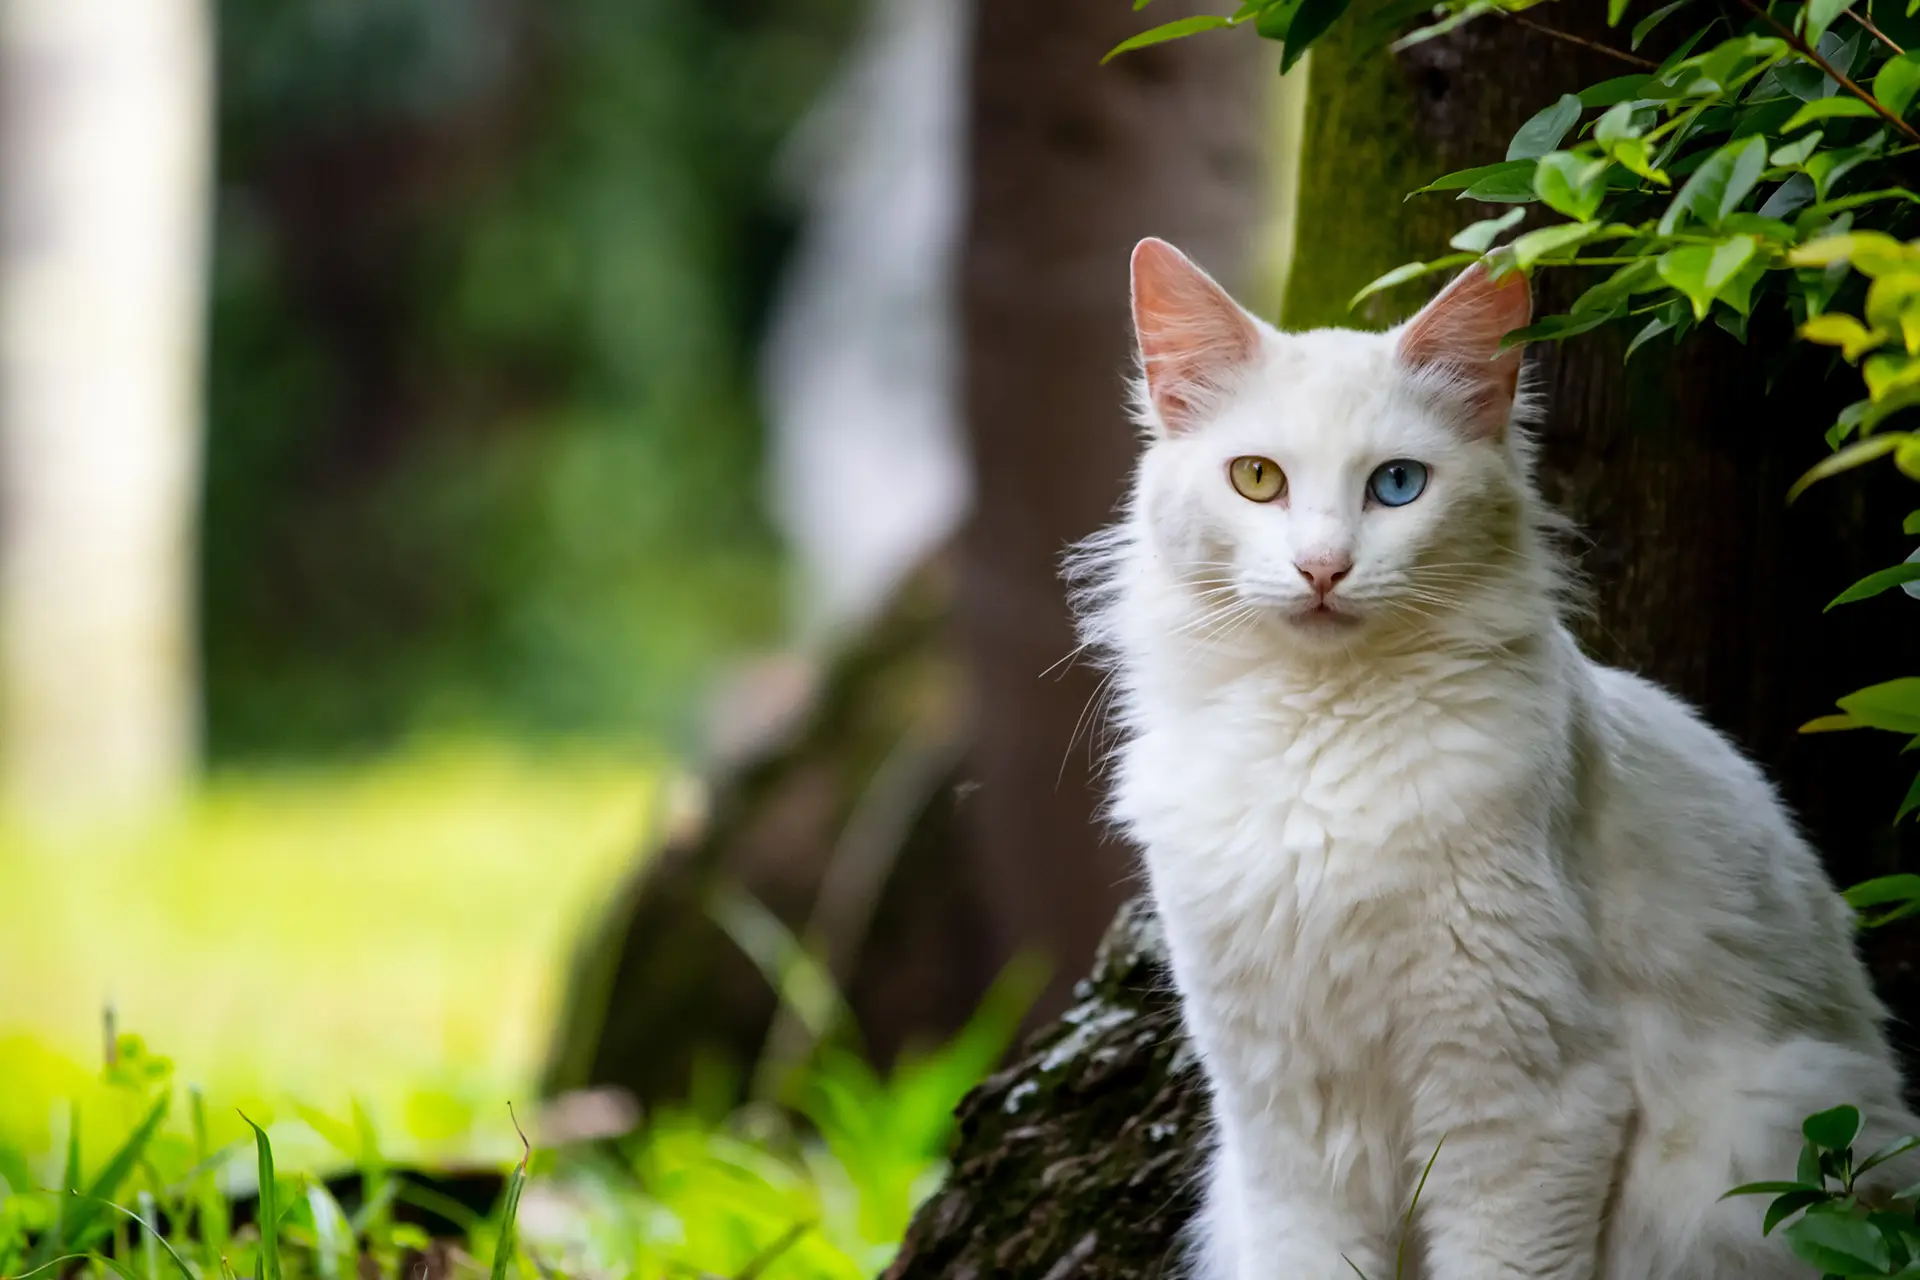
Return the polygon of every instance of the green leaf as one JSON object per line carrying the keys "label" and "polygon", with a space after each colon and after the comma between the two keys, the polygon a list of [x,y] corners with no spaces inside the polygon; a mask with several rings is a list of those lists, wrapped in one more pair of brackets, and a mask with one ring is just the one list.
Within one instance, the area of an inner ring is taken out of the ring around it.
{"label": "green leaf", "polygon": [[1630,48],[1637,50],[1651,32],[1673,13],[1686,6],[1689,0],[1673,0],[1673,3],[1666,4],[1645,17],[1630,30]]}
{"label": "green leaf", "polygon": [[1655,317],[1648,322],[1634,337],[1628,344],[1623,357],[1623,363],[1629,360],[1640,346],[1673,328],[1672,322],[1660,317]]}
{"label": "green leaf", "polygon": [[1822,1188],[1798,1181],[1761,1181],[1741,1185],[1722,1194],[1720,1200],[1753,1195],[1779,1195],[1799,1191],[1820,1191]]}
{"label": "green leaf", "polygon": [[1865,688],[1837,700],[1837,706],[1868,727],[1909,734],[1920,734],[1920,677],[1904,677]]}
{"label": "green leaf", "polygon": [[1710,308],[1715,292],[1707,286],[1706,277],[1714,259],[1715,247],[1702,245],[1669,250],[1656,261],[1660,277],[1689,300],[1696,320],[1704,320]]}
{"label": "green leaf", "polygon": [[1430,262],[1405,264],[1384,274],[1368,284],[1349,301],[1350,310],[1366,298],[1378,292],[1436,272],[1477,260],[1479,255],[1475,253],[1456,253]]}
{"label": "green leaf", "polygon": [[1901,329],[1906,318],[1920,298],[1920,270],[1897,270],[1876,275],[1868,291],[1864,310],[1867,323],[1876,330],[1889,331]]}
{"label": "green leaf", "polygon": [[1758,245],[1754,237],[1741,235],[1730,238],[1713,247],[1711,259],[1705,273],[1705,287],[1711,296],[1718,297],[1727,285],[1745,268],[1755,255]]}
{"label": "green leaf", "polygon": [[1525,204],[1534,202],[1539,198],[1535,193],[1531,174],[1514,174],[1490,175],[1461,193],[1457,198],[1464,200],[1475,200],[1487,203]]}
{"label": "green leaf", "polygon": [[1783,127],[1783,132],[1792,132],[1808,124],[1819,120],[1838,117],[1849,118],[1869,117],[1877,114],[1869,104],[1857,98],[1846,96],[1836,96],[1808,102],[1796,111]]}
{"label": "green leaf", "polygon": [[1266,40],[1284,41],[1302,0],[1278,0],[1278,3],[1269,3],[1260,7],[1255,15],[1255,26],[1257,34]]}
{"label": "green leaf", "polygon": [[1886,1162],[1910,1151],[1920,1147],[1920,1136],[1907,1136],[1893,1141],[1880,1148],[1858,1164],[1854,1171],[1856,1178]]}
{"label": "green leaf", "polygon": [[1889,1269],[1891,1256],[1885,1239],[1865,1218],[1847,1214],[1810,1212],[1785,1229],[1784,1235],[1796,1256],[1824,1272],[1845,1275],[1885,1275]]}
{"label": "green leaf", "polygon": [[1345,12],[1349,5],[1349,0],[1302,0],[1288,28],[1284,40],[1281,68],[1283,74],[1291,69],[1308,50]]}
{"label": "green leaf", "polygon": [[1803,36],[1809,44],[1817,44],[1835,20],[1854,4],[1855,0],[1807,0]]}
{"label": "green leaf", "polygon": [[1905,53],[1884,64],[1872,82],[1872,91],[1875,98],[1896,116],[1903,117],[1920,88],[1920,50]]}
{"label": "green leaf", "polygon": [[1871,879],[1844,890],[1842,895],[1847,904],[1856,911],[1874,907],[1920,900],[1920,875],[1905,873]]}
{"label": "green leaf", "polygon": [[1902,352],[1883,351],[1867,359],[1863,367],[1863,375],[1873,400],[1878,404],[1900,392],[1920,384],[1920,363]]}
{"label": "green leaf", "polygon": [[1858,466],[1894,451],[1905,437],[1899,433],[1887,433],[1873,436],[1850,445],[1816,464],[1801,476],[1790,489],[1787,500],[1791,503],[1814,483]]}
{"label": "green leaf", "polygon": [[1820,1166],[1820,1153],[1815,1144],[1808,1142],[1803,1145],[1797,1164],[1796,1180],[1811,1185],[1825,1186]]}
{"label": "green leaf", "polygon": [[1499,217],[1478,221],[1465,228],[1450,240],[1451,247],[1471,253],[1484,253],[1501,233],[1522,221],[1526,212],[1524,208],[1516,207]]}
{"label": "green leaf", "polygon": [[1489,178],[1509,176],[1522,177],[1525,188],[1530,191],[1535,162],[1527,160],[1505,162],[1457,171],[1443,176],[1412,192],[1409,196],[1433,192],[1471,188]]}
{"label": "green leaf", "polygon": [[1617,317],[1618,312],[1606,310],[1591,310],[1584,312],[1549,316],[1526,327],[1503,335],[1501,346],[1508,347],[1527,342],[1562,339],[1599,327]]}
{"label": "green leaf", "polygon": [[1885,131],[1881,131],[1859,146],[1838,150],[1819,151],[1806,162],[1805,171],[1814,183],[1817,194],[1823,201],[1838,181],[1854,168],[1870,159],[1876,158],[1883,149]]}
{"label": "green leaf", "polygon": [[1770,156],[1770,163],[1777,167],[1795,168],[1803,164],[1818,147],[1824,136],[1821,131],[1815,130],[1793,143],[1776,148]]}
{"label": "green leaf", "polygon": [[1650,122],[1652,111],[1634,102],[1623,102],[1607,110],[1595,123],[1592,131],[1594,140],[1603,144],[1629,138],[1639,137]]}
{"label": "green leaf", "polygon": [[1805,340],[1816,344],[1840,347],[1845,358],[1850,362],[1881,344],[1884,338],[1873,333],[1857,319],[1844,313],[1832,312],[1812,317],[1801,327],[1799,334]]}
{"label": "green leaf", "polygon": [[1783,1194],[1771,1203],[1763,1217],[1763,1236],[1769,1236],[1780,1223],[1799,1211],[1828,1198],[1828,1193],[1822,1190],[1802,1189]]}
{"label": "green leaf", "polygon": [[1843,260],[1865,275],[1876,276],[1904,268],[1917,260],[1905,245],[1885,233],[1870,230],[1823,237],[1793,249],[1788,260],[1791,265],[1802,267],[1823,267]]}
{"label": "green leaf", "polygon": [[1537,113],[1522,125],[1511,140],[1506,155],[1508,161],[1536,159],[1557,150],[1561,142],[1578,122],[1583,108],[1579,98],[1571,94],[1565,94],[1553,104]]}
{"label": "green leaf", "polygon": [[1594,284],[1573,302],[1570,311],[1582,314],[1598,311],[1611,314],[1635,293],[1655,291],[1661,287],[1653,259],[1640,258],[1621,267],[1605,280]]}
{"label": "green leaf", "polygon": [[1102,60],[1103,64],[1124,53],[1232,25],[1230,19],[1222,15],[1196,15],[1171,21],[1128,38],[1110,50]]}
{"label": "green leaf", "polygon": [[1583,107],[1590,108],[1608,107],[1636,98],[1651,77],[1645,74],[1631,74],[1599,82],[1581,91],[1578,96]]}
{"label": "green leaf", "polygon": [[1673,198],[1659,224],[1659,233],[1664,236],[1674,234],[1686,213],[1711,227],[1715,227],[1736,208],[1757,183],[1766,165],[1768,147],[1764,137],[1756,136],[1722,147],[1696,170]]}
{"label": "green leaf", "polygon": [[1609,158],[1630,172],[1662,185],[1670,184],[1668,176],[1653,164],[1651,146],[1642,135],[1650,120],[1651,113],[1639,104],[1627,102],[1610,109],[1596,122],[1593,132],[1594,139]]}
{"label": "green leaf", "polygon": [[1772,68],[1772,74],[1779,84],[1794,97],[1802,101],[1813,101],[1828,96],[1837,91],[1837,83],[1828,77],[1819,67],[1807,62],[1789,61]]}
{"label": "green leaf", "polygon": [[1554,152],[1539,159],[1533,182],[1533,192],[1550,207],[1576,221],[1589,221],[1598,210],[1605,195],[1606,160],[1567,152]]}
{"label": "green leaf", "polygon": [[1571,247],[1577,246],[1602,234],[1605,228],[1599,223],[1567,223],[1537,229],[1518,237],[1510,246],[1516,266],[1523,270],[1528,269],[1546,255]]}
{"label": "green leaf", "polygon": [[277,1201],[277,1191],[271,1147],[266,1131],[242,1113],[242,1118],[255,1133],[259,1189],[258,1194],[257,1219],[260,1235],[260,1249],[258,1261],[259,1280],[282,1280],[278,1235],[281,1216]]}
{"label": "green leaf", "polygon": [[1825,608],[1829,611],[1841,605],[1875,597],[1895,587],[1920,580],[1920,563],[1907,563],[1884,569],[1868,575],[1852,585],[1831,601]]}
{"label": "green leaf", "polygon": [[1920,775],[1917,774],[1896,813],[1894,821],[1897,823],[1920,808]]}

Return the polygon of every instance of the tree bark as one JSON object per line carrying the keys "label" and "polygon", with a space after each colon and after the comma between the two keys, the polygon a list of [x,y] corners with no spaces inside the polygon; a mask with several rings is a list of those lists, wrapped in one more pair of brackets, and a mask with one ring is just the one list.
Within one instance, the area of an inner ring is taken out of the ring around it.
{"label": "tree bark", "polygon": [[[1141,237],[1155,234],[1183,244],[1228,283],[1247,282],[1262,196],[1261,109],[1267,62],[1250,40],[1187,41],[1153,48],[1101,67],[1101,55],[1141,26],[1127,4],[1111,0],[980,0],[974,34],[970,131],[971,200],[962,270],[964,417],[975,475],[976,512],[961,542],[960,626],[975,692],[975,793],[967,808],[970,854],[1000,956],[1035,949],[1056,967],[1042,1011],[1058,1012],[1134,877],[1133,855],[1103,833],[1097,814],[1100,711],[1096,677],[1068,659],[1076,645],[1058,576],[1061,552],[1111,519],[1135,453],[1122,383],[1132,361],[1126,263]],[[1160,22],[1205,7],[1185,2],[1152,14]]]}
{"label": "tree bark", "polygon": [[168,800],[195,765],[198,719],[193,650],[193,518],[197,497],[205,235],[210,168],[212,18],[202,0],[102,4],[57,0],[0,0],[0,480],[0,722],[5,790],[32,814],[60,818],[126,815]]}
{"label": "tree bark", "polygon": [[[1822,385],[1811,365],[1778,377],[1786,333],[1758,333],[1752,350],[1715,331],[1621,365],[1622,335],[1608,331],[1536,352],[1533,374],[1547,399],[1539,477],[1548,497],[1586,529],[1576,557],[1592,586],[1593,608],[1580,630],[1598,657],[1640,670],[1691,699],[1779,778],[1842,883],[1888,868],[1897,850],[1887,824],[1907,770],[1885,738],[1799,739],[1794,729],[1852,687],[1914,670],[1912,635],[1869,609],[1823,616],[1820,606],[1855,576],[1899,559],[1896,500],[1869,478],[1828,486],[1789,512],[1782,501],[1792,477],[1821,454],[1820,429],[1844,387]],[[1165,987],[1150,929],[1137,911],[1122,915],[1104,958],[1068,1016],[1036,1041],[1031,1054],[967,1100],[950,1181],[920,1212],[889,1277],[1153,1277],[1174,1272],[1204,1145],[1204,1089],[1177,1032],[1177,1014],[1149,994]],[[1367,40],[1365,15],[1342,24],[1312,55],[1297,235],[1283,316],[1290,328],[1352,322],[1345,300],[1372,277],[1404,261],[1438,255],[1452,231],[1489,211],[1431,195],[1403,204],[1404,193],[1449,170],[1498,159],[1514,129],[1541,105],[1622,70],[1599,55],[1490,18],[1394,57]],[[1877,976],[1909,1025],[1917,1008],[1908,941],[1893,933],[1872,946]],[[1383,325],[1411,311],[1420,299],[1400,295],[1372,299],[1360,320]],[[1556,12],[1582,35],[1615,42],[1592,4]],[[1563,308],[1578,282],[1548,277],[1540,308]]]}

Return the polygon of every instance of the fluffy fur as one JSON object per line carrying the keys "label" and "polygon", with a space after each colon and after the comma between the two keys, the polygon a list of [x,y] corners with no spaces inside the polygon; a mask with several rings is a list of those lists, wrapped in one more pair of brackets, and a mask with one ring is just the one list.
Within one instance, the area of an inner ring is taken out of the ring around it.
{"label": "fluffy fur", "polygon": [[[1718,1198],[1738,1182],[1792,1177],[1804,1115],[1847,1101],[1867,1113],[1864,1148],[1914,1130],[1844,905],[1761,772],[1679,700],[1644,680],[1586,659],[1563,623],[1568,572],[1553,550],[1552,519],[1531,484],[1529,438],[1514,421],[1518,360],[1497,339],[1526,320],[1525,286],[1470,273],[1408,325],[1386,334],[1328,330],[1285,335],[1245,314],[1171,247],[1148,241],[1135,256],[1135,310],[1145,368],[1139,409],[1148,436],[1125,517],[1079,553],[1084,638],[1110,661],[1119,690],[1112,815],[1143,851],[1187,1020],[1211,1085],[1218,1141],[1194,1259],[1207,1280],[1387,1280],[1419,1170],[1440,1149],[1415,1220],[1407,1273],[1431,1280],[1761,1280],[1807,1273],[1759,1229],[1763,1200]],[[1426,490],[1407,506],[1386,508],[1365,496],[1373,468],[1404,457],[1431,468]],[[1282,500],[1252,503],[1229,485],[1228,464],[1242,454],[1273,459],[1289,480]],[[1324,600],[1296,563],[1345,556],[1353,567]]]}

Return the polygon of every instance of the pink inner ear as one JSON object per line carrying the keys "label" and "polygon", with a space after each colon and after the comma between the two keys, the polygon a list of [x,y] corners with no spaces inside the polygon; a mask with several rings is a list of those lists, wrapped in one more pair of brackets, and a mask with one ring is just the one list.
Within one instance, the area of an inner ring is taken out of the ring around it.
{"label": "pink inner ear", "polygon": [[1527,278],[1514,271],[1495,282],[1478,262],[1470,266],[1404,327],[1397,348],[1401,360],[1415,369],[1444,368],[1459,379],[1473,406],[1475,417],[1497,430],[1504,425],[1514,400],[1524,351],[1519,343],[1502,349],[1501,340],[1506,334],[1526,326],[1531,320],[1531,301]]}
{"label": "pink inner ear", "polygon": [[1169,431],[1189,429],[1210,393],[1218,391],[1232,372],[1250,360],[1258,345],[1258,332],[1252,321],[1224,290],[1174,247],[1154,238],[1138,244],[1132,258],[1133,316],[1150,397]]}

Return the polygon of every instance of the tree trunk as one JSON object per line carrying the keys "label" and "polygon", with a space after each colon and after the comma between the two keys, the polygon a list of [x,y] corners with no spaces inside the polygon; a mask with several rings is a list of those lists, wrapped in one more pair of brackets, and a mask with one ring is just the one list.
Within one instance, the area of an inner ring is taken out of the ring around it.
{"label": "tree trunk", "polygon": [[[1135,241],[1152,233],[1179,239],[1231,282],[1250,280],[1266,183],[1260,145],[1266,82],[1258,48],[1240,41],[1191,42],[1149,51],[1102,70],[1100,56],[1138,25],[1125,4],[1107,0],[985,0],[975,9],[968,160],[971,193],[961,274],[963,395],[977,503],[962,545],[958,610],[939,576],[925,577],[828,670],[822,698],[796,738],[760,753],[717,786],[712,822],[658,860],[606,936],[584,950],[548,1082],[558,1089],[595,1081],[627,1086],[651,1103],[683,1094],[702,1056],[748,1061],[766,1051],[775,998],[706,910],[718,885],[741,885],[793,929],[826,945],[870,1051],[883,1061],[906,1042],[950,1036],[962,1025],[996,970],[1019,951],[1043,952],[1055,965],[1041,1011],[1059,1012],[1132,878],[1132,853],[1101,835],[1093,778],[1098,718],[1093,677],[1067,662],[1075,644],[1058,573],[1060,551],[1110,519],[1134,456],[1122,382],[1131,359],[1126,260]],[[833,943],[839,866],[861,863],[863,812],[914,809],[899,828],[882,897],[847,949]],[[900,692],[946,660],[955,612],[964,660],[952,688],[922,708]],[[915,775],[916,743],[930,743],[953,771]],[[971,722],[949,727],[932,703],[973,708]],[[939,618],[916,614],[931,586]]]}
{"label": "tree trunk", "polygon": [[[1061,552],[1111,519],[1135,453],[1122,382],[1131,360],[1127,258],[1138,239],[1155,234],[1181,243],[1229,283],[1247,283],[1262,199],[1262,90],[1271,71],[1251,41],[1180,41],[1100,66],[1101,54],[1141,26],[1128,4],[1114,0],[980,0],[974,37],[970,142],[971,205],[962,273],[964,415],[975,473],[976,507],[961,546],[960,627],[976,693],[975,794],[967,807],[972,858],[993,920],[995,952],[1037,949],[1056,967],[1043,1010],[1061,1009],[1134,875],[1133,854],[1102,834],[1096,779],[1101,719],[1095,676],[1068,660],[1076,646],[1058,575]],[[1205,7],[1184,3],[1152,12],[1160,22]]]}
{"label": "tree trunk", "polygon": [[110,4],[54,0],[0,0],[0,425],[0,723],[6,791],[31,814],[59,818],[127,815],[168,799],[195,764],[198,718],[193,655],[193,514],[196,502],[210,121],[212,22],[203,0],[147,0]]}
{"label": "tree trunk", "polygon": [[[1550,406],[1542,431],[1541,485],[1587,532],[1579,560],[1593,586],[1594,607],[1582,635],[1600,658],[1635,668],[1688,696],[1777,776],[1842,882],[1885,869],[1895,853],[1886,822],[1900,794],[1902,766],[1884,739],[1800,739],[1793,730],[1852,687],[1915,669],[1910,634],[1861,609],[1822,616],[1821,605],[1855,576],[1898,559],[1896,502],[1865,479],[1829,486],[1789,512],[1782,501],[1791,478],[1823,452],[1818,432],[1841,389],[1816,386],[1811,369],[1769,388],[1786,334],[1758,334],[1750,352],[1717,331],[1621,365],[1622,335],[1608,331],[1538,352],[1535,374]],[[1202,1086],[1170,1012],[1148,994],[1165,983],[1139,912],[1121,916],[1104,960],[1079,1007],[1038,1041],[1031,1056],[982,1087],[965,1105],[952,1178],[919,1215],[890,1277],[1146,1277],[1174,1272],[1204,1142]],[[1621,70],[1591,53],[1489,18],[1395,57],[1362,39],[1365,19],[1345,22],[1312,56],[1295,250],[1283,316],[1290,327],[1352,322],[1344,300],[1378,273],[1407,260],[1438,255],[1452,231],[1488,211],[1433,195],[1402,203],[1402,195],[1443,172],[1499,158],[1513,130],[1539,106]],[[1895,934],[1873,947],[1880,983],[1910,1019],[1916,1004],[1905,943]],[[1410,312],[1420,299],[1396,295],[1370,302],[1362,320],[1381,325]],[[1584,3],[1556,15],[1592,37],[1618,40]],[[1576,282],[1548,277],[1541,307],[1564,307]]]}

